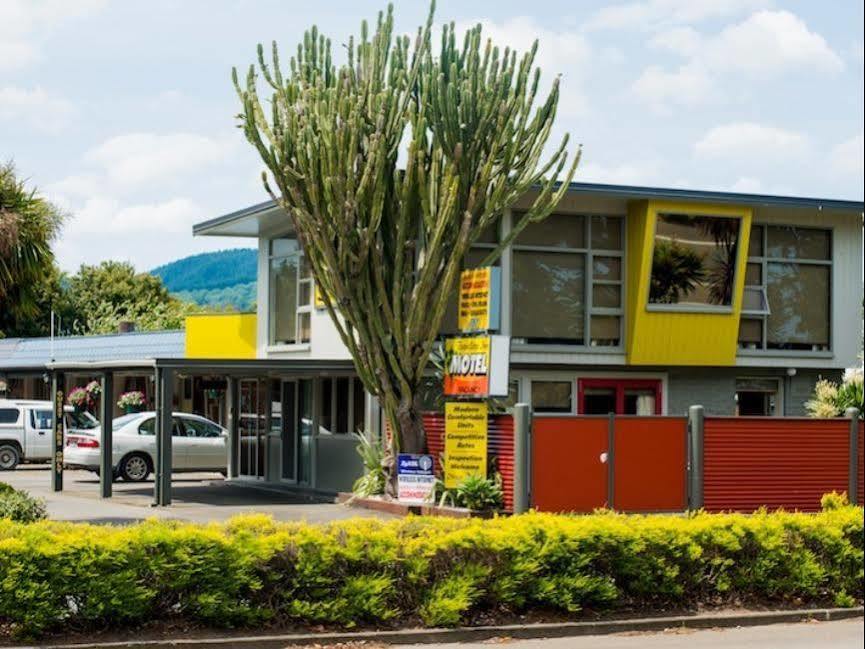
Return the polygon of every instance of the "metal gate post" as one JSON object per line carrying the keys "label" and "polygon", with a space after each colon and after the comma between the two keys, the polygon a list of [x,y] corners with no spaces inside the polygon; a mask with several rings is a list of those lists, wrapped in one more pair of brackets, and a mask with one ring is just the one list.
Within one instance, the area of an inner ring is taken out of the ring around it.
{"label": "metal gate post", "polygon": [[514,436],[514,451],[513,514],[525,513],[529,508],[529,440],[531,424],[531,417],[530,406],[525,403],[516,403],[513,410]]}
{"label": "metal gate post", "polygon": [[608,472],[607,477],[607,490],[608,494],[607,505],[610,510],[615,510],[615,506],[614,502],[615,498],[615,413],[610,411],[608,425],[608,438],[607,461]]}
{"label": "metal gate post", "polygon": [[701,509],[704,504],[704,408],[700,405],[689,406],[688,415],[688,442],[687,447],[688,451],[687,472],[688,498],[688,506],[689,510]]}
{"label": "metal gate post", "polygon": [[59,492],[63,490],[64,438],[64,428],[65,414],[64,410],[65,400],[65,377],[63,373],[54,371],[52,375],[52,393],[54,414],[53,419],[53,426],[51,442],[51,487],[53,492]]}
{"label": "metal gate post", "polygon": [[239,383],[237,378],[230,375],[227,379],[226,403],[228,436],[227,443],[228,447],[227,458],[227,475],[228,479],[234,479],[238,477],[239,473],[239,462],[238,451],[239,447],[238,436],[239,411],[240,403]]}
{"label": "metal gate post", "polygon": [[157,370],[156,388],[157,392],[156,437],[156,450],[157,454],[155,478],[155,506],[166,506],[171,504],[172,452],[172,434],[173,422],[172,418],[173,402],[173,386],[174,374],[172,370],[163,368]]}
{"label": "metal gate post", "polygon": [[101,395],[99,415],[102,437],[100,447],[100,493],[102,498],[110,498],[112,494],[112,485],[114,476],[113,459],[113,429],[112,425],[113,413],[113,372],[107,371],[101,376]]}
{"label": "metal gate post", "polygon": [[845,410],[845,416],[849,418],[850,422],[849,431],[849,462],[848,499],[851,504],[858,504],[858,478],[859,468],[858,464],[859,448],[858,430],[859,426],[859,409],[852,407]]}

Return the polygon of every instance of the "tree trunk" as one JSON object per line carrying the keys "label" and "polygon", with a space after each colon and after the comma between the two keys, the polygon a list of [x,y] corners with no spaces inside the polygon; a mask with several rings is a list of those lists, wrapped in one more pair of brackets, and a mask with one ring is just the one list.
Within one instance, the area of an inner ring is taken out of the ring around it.
{"label": "tree trunk", "polygon": [[412,397],[403,397],[390,419],[394,422],[398,429],[394,431],[400,453],[422,454],[426,452],[426,440],[422,414],[416,399]]}

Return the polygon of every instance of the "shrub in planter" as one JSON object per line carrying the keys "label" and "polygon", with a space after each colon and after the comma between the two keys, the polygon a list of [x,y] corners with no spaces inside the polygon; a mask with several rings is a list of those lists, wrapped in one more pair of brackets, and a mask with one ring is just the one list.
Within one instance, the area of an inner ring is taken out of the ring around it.
{"label": "shrub in planter", "polygon": [[122,409],[127,413],[139,412],[144,406],[146,402],[145,395],[139,391],[129,391],[121,394],[117,402],[117,406]]}

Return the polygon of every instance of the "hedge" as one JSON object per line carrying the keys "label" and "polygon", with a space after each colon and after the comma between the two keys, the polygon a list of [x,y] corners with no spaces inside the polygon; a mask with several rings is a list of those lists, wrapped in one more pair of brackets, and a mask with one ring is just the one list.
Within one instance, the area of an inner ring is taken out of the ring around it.
{"label": "hedge", "polygon": [[45,504],[43,500],[31,496],[26,492],[17,490],[5,482],[0,482],[0,519],[10,519],[17,522],[27,523],[45,519],[47,515]]}
{"label": "hedge", "polygon": [[278,523],[263,515],[242,516],[220,524],[200,525],[154,520],[126,527],[50,522],[24,524],[0,520],[0,625],[19,635],[38,635],[46,632],[129,627],[157,619],[191,625],[228,627],[313,624],[393,626],[399,624],[454,625],[523,612],[572,614],[586,608],[594,611],[735,604],[785,605],[822,604],[853,605],[863,598],[863,509],[838,505],[817,514],[774,513],[673,516],[627,516],[605,513],[588,516],[526,515],[485,521],[414,517],[391,521],[357,519],[325,525]]}

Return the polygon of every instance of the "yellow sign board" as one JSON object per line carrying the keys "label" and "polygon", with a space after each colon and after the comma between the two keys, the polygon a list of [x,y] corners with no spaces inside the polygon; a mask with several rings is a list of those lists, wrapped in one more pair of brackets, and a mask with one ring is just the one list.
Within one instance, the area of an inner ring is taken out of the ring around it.
{"label": "yellow sign board", "polygon": [[465,270],[460,274],[459,289],[458,316],[458,328],[462,333],[483,332],[499,329],[499,306],[500,268],[488,267]]}
{"label": "yellow sign board", "polygon": [[488,407],[486,403],[468,402],[447,402],[445,408],[445,487],[449,489],[459,486],[467,476],[476,475],[486,478],[487,470]]}

